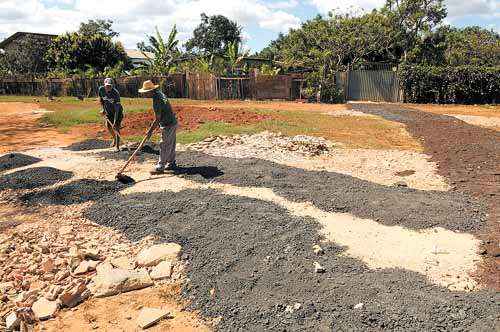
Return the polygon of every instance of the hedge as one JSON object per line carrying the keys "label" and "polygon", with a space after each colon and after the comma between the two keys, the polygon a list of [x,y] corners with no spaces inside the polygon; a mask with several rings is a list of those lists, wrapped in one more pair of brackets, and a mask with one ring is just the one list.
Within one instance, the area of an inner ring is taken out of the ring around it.
{"label": "hedge", "polygon": [[497,104],[500,100],[500,66],[494,67],[467,66],[449,67],[415,66],[402,66],[399,70],[399,76],[405,102],[416,103],[434,103],[449,104],[453,103],[468,104]]}

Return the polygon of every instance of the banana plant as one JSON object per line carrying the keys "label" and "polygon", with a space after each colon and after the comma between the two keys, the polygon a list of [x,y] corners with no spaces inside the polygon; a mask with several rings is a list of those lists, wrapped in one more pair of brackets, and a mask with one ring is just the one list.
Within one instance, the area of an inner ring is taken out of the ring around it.
{"label": "banana plant", "polygon": [[249,52],[248,50],[244,51],[241,50],[239,42],[235,41],[228,43],[226,52],[225,56],[228,62],[228,63],[230,70],[230,75],[234,75],[237,68],[243,62],[244,58],[248,56]]}
{"label": "banana plant", "polygon": [[[155,74],[168,74],[174,62],[180,54],[178,47],[177,32],[176,25],[174,25],[166,41],[163,38],[157,27],[155,27],[156,32],[156,36],[148,36],[149,45],[142,50],[142,54],[148,59],[151,71]],[[150,55],[151,52],[153,56]]]}

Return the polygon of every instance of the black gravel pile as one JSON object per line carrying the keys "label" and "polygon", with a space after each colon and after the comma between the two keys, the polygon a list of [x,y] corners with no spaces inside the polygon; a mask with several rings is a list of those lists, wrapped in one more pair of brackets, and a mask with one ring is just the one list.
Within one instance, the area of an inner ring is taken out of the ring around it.
{"label": "black gravel pile", "polygon": [[7,189],[19,190],[26,189],[34,189],[52,185],[58,182],[68,180],[73,176],[73,172],[64,171],[50,167],[38,167],[34,168],[31,168],[18,171],[0,177],[0,191]]}
{"label": "black gravel pile", "polygon": [[27,203],[58,205],[68,205],[82,203],[89,201],[95,201],[111,195],[124,188],[125,186],[117,181],[102,181],[91,179],[84,179],[80,180],[77,180],[55,188],[51,188],[39,191],[27,193],[20,197],[20,201]]}
{"label": "black gravel pile", "polygon": [[[320,240],[318,234],[320,226],[313,220],[290,215],[286,210],[269,202],[241,197],[223,195],[213,191],[201,190],[186,190],[178,193],[164,192],[109,197],[98,201],[84,213],[86,217],[105,226],[111,226],[123,232],[132,240],[138,240],[148,235],[155,235],[165,242],[172,241],[183,245],[183,257],[188,263],[189,284],[182,293],[191,303],[190,309],[200,310],[206,317],[224,317],[217,328],[223,331],[318,331],[329,330],[340,331],[388,330],[413,331],[464,330],[494,331],[499,312],[500,294],[484,292],[473,293],[451,292],[443,288],[430,285],[420,274],[394,269],[370,270],[360,261],[339,255],[343,249],[331,243],[322,244],[326,254],[317,257],[310,248]],[[318,261],[327,269],[323,274],[313,273],[313,261]],[[364,304],[363,309],[353,309],[358,302]],[[211,288],[215,290],[214,298],[210,294]],[[286,310],[296,304],[296,309]]]}
{"label": "black gravel pile", "polygon": [[41,159],[27,155],[18,153],[11,153],[0,156],[0,172],[5,171],[16,168],[31,165],[42,160]]}
{"label": "black gravel pile", "polygon": [[73,151],[85,151],[99,149],[109,148],[111,141],[107,140],[92,139],[88,139],[86,140],[74,143],[65,148],[65,149]]}
{"label": "black gravel pile", "polygon": [[[473,231],[481,229],[486,221],[485,204],[465,194],[456,192],[422,191],[404,187],[391,187],[377,184],[350,176],[326,171],[311,171],[290,167],[259,159],[235,159],[211,156],[197,152],[179,152],[178,157],[178,164],[183,167],[210,167],[218,169],[221,174],[211,180],[240,186],[261,187],[271,188],[278,194],[296,202],[309,201],[322,210],[333,212],[348,212],[358,217],[372,219],[386,225],[399,225],[413,229],[423,229],[436,226],[458,231]],[[206,181],[203,177],[187,174],[184,176],[197,181]]]}

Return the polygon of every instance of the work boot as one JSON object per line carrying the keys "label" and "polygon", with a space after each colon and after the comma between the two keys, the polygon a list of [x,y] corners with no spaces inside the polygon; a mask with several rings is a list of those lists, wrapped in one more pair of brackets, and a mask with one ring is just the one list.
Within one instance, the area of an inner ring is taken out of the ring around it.
{"label": "work boot", "polygon": [[153,175],[164,174],[165,168],[165,166],[161,164],[157,164],[153,170],[149,172]]}
{"label": "work boot", "polygon": [[173,161],[169,163],[168,164],[166,168],[166,170],[171,171],[177,170],[178,168],[177,163],[176,165],[176,161]]}

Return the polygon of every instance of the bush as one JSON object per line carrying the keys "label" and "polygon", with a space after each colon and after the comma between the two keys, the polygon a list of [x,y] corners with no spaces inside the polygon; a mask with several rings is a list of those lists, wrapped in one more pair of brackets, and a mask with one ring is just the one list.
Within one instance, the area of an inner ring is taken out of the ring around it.
{"label": "bush", "polygon": [[434,103],[449,104],[453,103],[470,104],[482,104],[491,103],[496,104],[500,98],[500,66],[494,67],[469,66],[447,67],[420,66],[402,66],[399,71],[400,84],[402,89],[405,101],[412,103]]}

